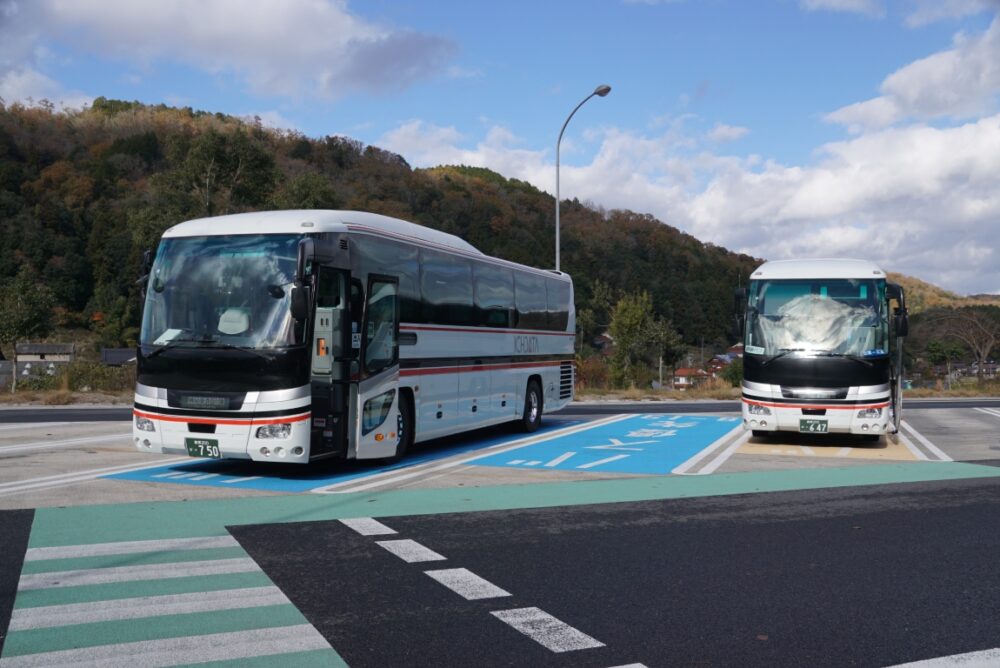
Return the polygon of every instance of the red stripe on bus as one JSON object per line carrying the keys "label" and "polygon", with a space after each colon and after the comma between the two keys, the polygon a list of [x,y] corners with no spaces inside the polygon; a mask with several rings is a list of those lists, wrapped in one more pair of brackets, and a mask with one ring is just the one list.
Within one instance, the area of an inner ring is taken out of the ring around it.
{"label": "red stripe on bus", "polygon": [[452,373],[464,373],[480,371],[490,371],[512,369],[537,368],[556,366],[560,366],[563,362],[557,361],[552,362],[533,362],[506,364],[486,365],[474,365],[451,367],[436,367],[407,369],[399,371],[401,376],[436,375]]}
{"label": "red stripe on bus", "polygon": [[554,336],[575,337],[574,333],[537,330],[523,330],[501,329],[475,328],[467,328],[443,326],[401,326],[400,331],[430,331],[453,332],[475,333],[492,334],[525,334],[545,336]]}
{"label": "red stripe on bus", "polygon": [[310,419],[311,413],[306,413],[290,417],[255,419],[252,416],[244,419],[215,419],[179,416],[170,416],[133,410],[135,416],[156,420],[179,423],[207,424],[222,425],[264,425],[299,422]]}
{"label": "red stripe on bus", "polygon": [[805,405],[778,403],[772,403],[757,401],[752,401],[745,398],[741,400],[745,403],[767,407],[778,408],[819,409],[846,410],[861,410],[871,408],[883,408],[889,406],[889,402],[882,403],[868,404],[838,405],[823,405],[809,404]]}

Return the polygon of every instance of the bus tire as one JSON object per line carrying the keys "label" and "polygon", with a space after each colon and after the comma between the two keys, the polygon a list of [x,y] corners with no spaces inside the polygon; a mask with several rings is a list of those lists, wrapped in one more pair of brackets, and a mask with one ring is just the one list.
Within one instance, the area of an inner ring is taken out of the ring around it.
{"label": "bus tire", "polygon": [[522,431],[529,433],[536,431],[539,427],[541,423],[543,404],[543,397],[541,388],[537,381],[533,379],[528,381],[526,389],[524,407],[521,419],[519,423]]}
{"label": "bus tire", "polygon": [[771,432],[766,430],[752,430],[752,437],[760,439],[765,439],[770,436]]}
{"label": "bus tire", "polygon": [[406,393],[400,393],[398,422],[397,427],[399,438],[395,454],[391,457],[385,459],[385,463],[396,463],[402,459],[413,444],[415,435],[414,431],[415,425],[412,398]]}

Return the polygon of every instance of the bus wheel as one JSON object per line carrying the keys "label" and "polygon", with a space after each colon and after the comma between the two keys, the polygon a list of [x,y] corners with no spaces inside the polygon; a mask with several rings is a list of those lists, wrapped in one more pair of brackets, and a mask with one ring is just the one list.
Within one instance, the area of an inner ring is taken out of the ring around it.
{"label": "bus wheel", "polygon": [[525,397],[524,409],[520,423],[522,430],[529,433],[537,430],[541,423],[543,403],[542,391],[536,380],[528,381]]}
{"label": "bus wheel", "polygon": [[752,430],[752,437],[760,439],[765,439],[770,436],[771,432],[766,430]]}
{"label": "bus wheel", "polygon": [[414,428],[413,409],[411,399],[405,394],[401,394],[399,402],[399,410],[397,420],[397,431],[399,438],[395,454],[391,457],[385,459],[385,463],[394,463],[400,461],[404,456],[414,441]]}

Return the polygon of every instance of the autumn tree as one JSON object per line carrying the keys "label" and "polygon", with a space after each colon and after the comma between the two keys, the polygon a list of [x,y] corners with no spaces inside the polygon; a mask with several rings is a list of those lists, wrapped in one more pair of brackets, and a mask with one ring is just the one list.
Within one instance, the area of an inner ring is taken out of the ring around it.
{"label": "autumn tree", "polygon": [[983,380],[984,366],[991,353],[1000,341],[1000,307],[992,306],[973,306],[947,310],[941,319],[947,336],[962,343],[971,351],[977,362],[977,382],[981,384]]}

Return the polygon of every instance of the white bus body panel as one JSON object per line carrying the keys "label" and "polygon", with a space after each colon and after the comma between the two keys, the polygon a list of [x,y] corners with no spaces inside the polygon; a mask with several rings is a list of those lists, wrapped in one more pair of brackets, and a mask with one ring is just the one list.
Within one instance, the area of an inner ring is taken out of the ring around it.
{"label": "white bus body panel", "polygon": [[[744,427],[757,431],[783,431],[800,432],[800,419],[821,419],[826,421],[828,433],[846,433],[862,435],[875,435],[889,433],[892,426],[889,413],[890,394],[889,385],[863,386],[850,387],[845,398],[841,400],[825,397],[826,389],[795,388],[797,398],[802,399],[803,403],[796,403],[783,395],[781,386],[743,381],[742,415]],[[879,417],[858,417],[859,410],[882,409]],[[825,410],[824,414],[818,415],[804,411]],[[766,409],[767,413],[751,412],[751,407],[758,411]]]}

